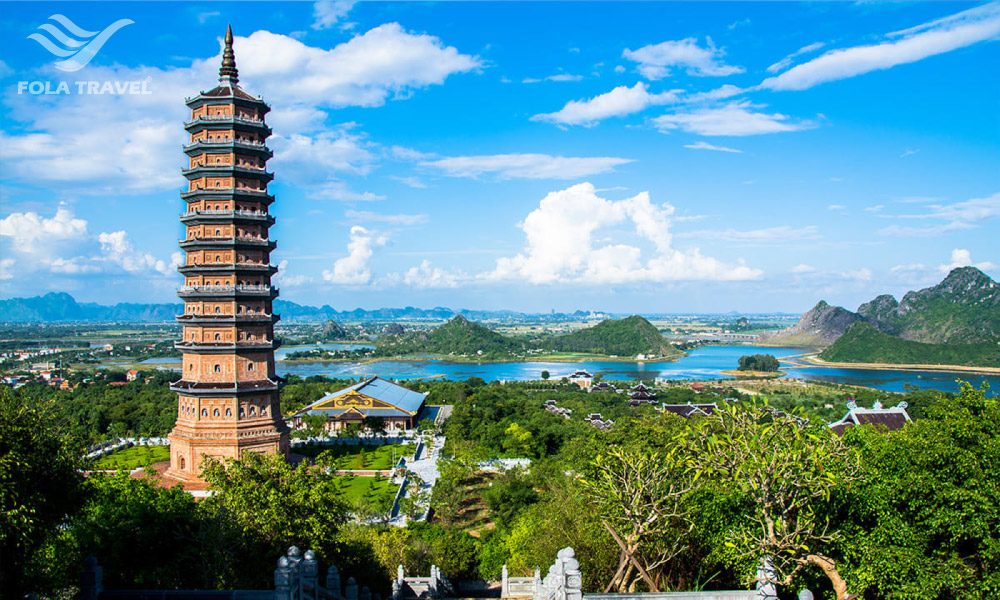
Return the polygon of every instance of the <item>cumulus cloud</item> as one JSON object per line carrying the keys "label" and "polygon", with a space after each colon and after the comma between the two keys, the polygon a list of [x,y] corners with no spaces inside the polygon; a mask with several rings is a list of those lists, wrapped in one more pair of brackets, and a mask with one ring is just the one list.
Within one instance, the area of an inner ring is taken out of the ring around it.
{"label": "cumulus cloud", "polygon": [[75,217],[69,206],[59,205],[53,218],[46,218],[35,212],[13,213],[0,221],[0,236],[10,238],[14,248],[17,252],[36,254],[55,243],[67,240],[80,239],[87,234],[87,221]]}
{"label": "cumulus cloud", "polygon": [[385,245],[388,240],[387,236],[358,225],[351,227],[347,247],[348,255],[337,259],[330,270],[326,270],[322,272],[323,279],[336,284],[361,285],[370,283],[372,279],[372,274],[368,264],[376,248]]}
{"label": "cumulus cloud", "polygon": [[812,123],[804,121],[794,121],[785,114],[760,112],[746,100],[715,108],[704,108],[662,115],[653,119],[654,125],[662,132],[678,129],[688,132],[706,136],[744,136],[796,131],[813,127]]}
{"label": "cumulus cloud", "polygon": [[984,261],[976,263],[972,262],[970,250],[965,249],[953,249],[951,253],[951,262],[948,264],[943,264],[939,266],[938,270],[946,274],[955,268],[973,266],[981,270],[991,270],[996,268],[996,265],[988,261]]}
{"label": "cumulus cloud", "polygon": [[667,104],[676,102],[678,98],[676,91],[669,91],[657,94],[649,93],[647,84],[638,81],[633,87],[619,86],[606,93],[588,99],[570,101],[558,112],[534,115],[531,120],[549,122],[561,125],[576,125],[593,126],[603,119],[631,114],[642,111],[650,106]]}
{"label": "cumulus cloud", "polygon": [[689,149],[708,150],[735,153],[742,153],[741,150],[720,146],[716,146],[703,141],[699,141],[694,143],[685,145],[684,147]]}
{"label": "cumulus cloud", "polygon": [[312,277],[305,275],[296,275],[288,271],[288,260],[282,260],[278,265],[278,271],[272,278],[272,284],[276,286],[290,288],[301,287],[313,281]]}
{"label": "cumulus cloud", "polygon": [[792,268],[791,271],[792,273],[799,274],[811,273],[816,271],[815,267],[813,267],[807,264],[799,264]]}
{"label": "cumulus cloud", "polygon": [[[171,276],[184,256],[179,252],[174,253],[169,262],[135,248],[125,231],[101,232],[96,237],[89,234],[87,221],[76,217],[69,206],[60,205],[52,217],[46,217],[34,212],[13,213],[0,220],[0,238],[10,245],[1,251],[6,254],[3,280],[26,276],[39,271],[65,275],[77,275],[97,273],[128,273],[146,278],[156,275]],[[16,263],[18,272],[12,271]]]}
{"label": "cumulus cloud", "polygon": [[571,82],[583,80],[583,75],[577,75],[565,73],[560,73],[541,78],[524,78],[521,83],[538,83],[543,81],[564,82]]}
{"label": "cumulus cloud", "polygon": [[632,162],[633,159],[610,157],[567,157],[542,154],[520,153],[512,154],[446,157],[420,162],[421,166],[439,170],[448,176],[473,178],[485,175],[492,175],[502,179],[572,179],[612,171],[615,167]]}
{"label": "cumulus cloud", "polygon": [[687,38],[682,40],[668,41],[653,45],[644,46],[636,50],[627,49],[623,51],[623,58],[637,62],[639,74],[648,79],[657,80],[669,76],[671,67],[685,68],[688,74],[698,76],[726,76],[744,72],[743,67],[726,65],[722,62],[723,52],[715,46],[710,37],[706,39],[706,47],[700,46],[695,38]]}
{"label": "cumulus cloud", "polygon": [[[621,201],[612,201],[600,197],[591,183],[582,183],[548,194],[520,225],[526,236],[526,248],[516,256],[499,258],[494,272],[483,274],[484,278],[493,280],[522,279],[535,284],[568,283],[584,283],[597,284],[695,279],[734,280],[759,278],[762,273],[743,264],[727,265],[713,258],[704,256],[696,249],[684,252],[673,248],[670,227],[673,207],[667,204],[654,205],[646,192]],[[632,241],[638,237],[653,246],[653,252],[647,257],[639,247],[620,242],[597,242],[594,234],[628,221],[636,230],[625,239]]]}
{"label": "cumulus cloud", "polygon": [[[179,125],[187,116],[183,99],[214,85],[221,56],[221,50],[216,56],[196,59],[184,68],[88,66],[89,80],[144,81],[151,94],[78,94],[51,96],[12,95],[7,97],[8,119],[20,123],[23,134],[0,133],[0,144],[5,150],[0,175],[10,179],[61,185],[84,194],[138,193],[182,187],[184,179],[178,172],[184,158],[178,149],[187,136]],[[324,152],[333,152],[333,158],[343,158],[336,143],[345,141],[341,132],[325,133],[326,110],[348,106],[378,107],[391,98],[404,98],[418,90],[443,83],[451,75],[476,70],[482,64],[477,57],[462,53],[432,35],[411,33],[395,22],[371,29],[331,48],[310,46],[291,37],[260,30],[234,40],[242,87],[278,106],[269,117],[276,133],[274,142],[280,162],[284,149],[310,151],[313,166],[327,168]],[[309,137],[295,140],[284,131],[288,130]],[[296,171],[282,174],[292,182]]]}
{"label": "cumulus cloud", "polygon": [[448,270],[433,266],[429,260],[423,260],[420,265],[408,269],[401,277],[402,281],[407,285],[418,288],[452,288],[457,287],[464,277],[461,273]]}
{"label": "cumulus cloud", "polygon": [[178,264],[169,264],[162,260],[157,259],[152,255],[148,253],[137,251],[128,237],[125,231],[122,230],[110,233],[101,233],[97,237],[106,258],[119,266],[125,271],[134,273],[154,270],[164,275],[169,275],[180,262],[177,257],[181,253],[175,253],[174,261]]}
{"label": "cumulus cloud", "polygon": [[826,82],[845,79],[873,71],[887,69],[899,65],[918,61],[925,58],[995,38],[1000,34],[1000,4],[990,3],[912,28],[890,34],[890,38],[902,38],[876,44],[832,50],[812,60],[794,67],[777,76],[766,79],[761,84],[762,88],[776,90],[804,90]]}

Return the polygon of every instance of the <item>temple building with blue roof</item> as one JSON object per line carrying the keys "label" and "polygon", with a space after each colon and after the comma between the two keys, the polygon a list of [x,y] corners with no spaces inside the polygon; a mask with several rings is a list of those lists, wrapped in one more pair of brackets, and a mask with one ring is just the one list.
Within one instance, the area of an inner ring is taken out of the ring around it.
{"label": "temple building with blue roof", "polygon": [[326,395],[317,401],[303,408],[288,418],[289,425],[295,430],[302,426],[302,417],[306,415],[322,415],[328,417],[327,431],[335,431],[343,429],[352,424],[362,424],[366,418],[381,418],[385,420],[387,430],[413,429],[417,425],[419,415],[424,406],[427,393],[416,392],[377,376],[362,381]]}

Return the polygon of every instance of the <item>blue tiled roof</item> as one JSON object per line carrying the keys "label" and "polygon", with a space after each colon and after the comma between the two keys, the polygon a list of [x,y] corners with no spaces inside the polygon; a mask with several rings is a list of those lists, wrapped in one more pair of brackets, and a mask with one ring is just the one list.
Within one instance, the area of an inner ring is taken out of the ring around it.
{"label": "blue tiled roof", "polygon": [[416,413],[424,403],[426,393],[415,392],[404,387],[379,377],[374,377],[328,394],[317,401],[300,410],[297,414],[314,414],[341,415],[348,408],[330,408],[316,409],[316,407],[334,398],[353,392],[359,393],[398,408],[399,410],[379,408],[353,407],[367,416],[377,417],[400,416],[410,416],[410,413]]}

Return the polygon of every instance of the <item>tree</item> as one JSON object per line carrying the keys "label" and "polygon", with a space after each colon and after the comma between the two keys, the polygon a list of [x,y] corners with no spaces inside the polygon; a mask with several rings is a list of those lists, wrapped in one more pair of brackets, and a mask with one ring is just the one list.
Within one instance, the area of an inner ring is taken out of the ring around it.
{"label": "tree", "polygon": [[986,389],[963,384],[960,396],[952,398],[940,393],[938,402],[927,407],[927,416],[889,434],[871,427],[853,427],[845,434],[845,442],[859,451],[864,479],[845,493],[840,518],[845,535],[840,547],[860,588],[853,591],[893,600],[916,597],[937,598],[1000,598],[1000,496],[1000,399],[986,397]]}
{"label": "tree", "polygon": [[541,379],[545,380],[547,381],[550,377],[551,376],[549,371],[544,369],[541,373]]}
{"label": "tree", "polygon": [[838,600],[847,599],[847,586],[834,559],[823,552],[842,535],[823,516],[821,505],[835,488],[857,480],[858,465],[856,453],[840,441],[825,424],[811,422],[794,414],[777,411],[755,402],[722,406],[713,418],[705,419],[692,439],[691,465],[697,476],[717,480],[748,501],[750,518],[737,522],[727,534],[736,558],[753,563],[762,559],[770,562],[775,571],[777,584],[789,585],[798,573],[808,566],[819,568],[828,577]]}
{"label": "tree", "polygon": [[381,417],[366,417],[363,422],[365,428],[375,436],[382,436],[386,433],[387,425],[385,418]]}
{"label": "tree", "polygon": [[247,558],[245,568],[267,574],[273,567],[273,560],[292,545],[315,550],[321,558],[330,558],[335,550],[336,534],[346,520],[347,510],[337,489],[333,465],[325,464],[311,468],[303,464],[293,468],[282,456],[245,453],[241,459],[222,462],[206,459],[202,475],[216,494],[203,501],[205,507],[225,513],[243,537],[253,544],[257,552]]}
{"label": "tree", "polygon": [[0,390],[0,558],[0,597],[19,598],[28,591],[41,547],[57,533],[58,528],[64,526],[82,503],[80,489],[82,477],[79,471],[81,449],[63,430],[62,421],[55,417],[54,408],[50,403],[29,401],[23,396],[13,394],[4,385]]}
{"label": "tree", "polygon": [[680,447],[650,451],[627,447],[613,446],[593,460],[594,474],[585,481],[587,492],[599,507],[603,525],[621,549],[617,570],[605,588],[605,593],[615,588],[620,593],[635,590],[636,579],[641,579],[652,593],[660,591],[662,584],[659,569],[684,548],[685,534],[691,529],[683,499],[692,489],[694,481]]}

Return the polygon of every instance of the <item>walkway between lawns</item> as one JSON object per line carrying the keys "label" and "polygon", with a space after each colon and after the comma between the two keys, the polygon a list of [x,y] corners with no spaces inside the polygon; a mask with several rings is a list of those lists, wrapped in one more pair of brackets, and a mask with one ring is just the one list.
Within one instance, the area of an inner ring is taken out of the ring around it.
{"label": "walkway between lawns", "polygon": [[[439,473],[437,460],[446,438],[442,436],[435,436],[429,445],[425,446],[420,459],[407,464],[408,469],[417,475],[425,483],[418,491],[431,490],[436,483]],[[391,524],[401,527],[406,525],[407,517],[401,513],[392,520]],[[412,492],[417,487],[413,486],[407,486],[401,499]]]}

